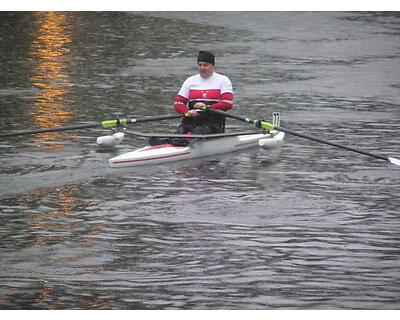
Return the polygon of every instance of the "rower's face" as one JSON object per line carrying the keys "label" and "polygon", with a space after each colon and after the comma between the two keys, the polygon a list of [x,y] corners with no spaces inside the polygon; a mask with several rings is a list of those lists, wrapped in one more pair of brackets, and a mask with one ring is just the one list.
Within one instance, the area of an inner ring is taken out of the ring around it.
{"label": "rower's face", "polygon": [[198,71],[201,76],[201,77],[206,78],[210,77],[213,74],[214,70],[214,65],[209,63],[203,62],[198,62],[197,65]]}

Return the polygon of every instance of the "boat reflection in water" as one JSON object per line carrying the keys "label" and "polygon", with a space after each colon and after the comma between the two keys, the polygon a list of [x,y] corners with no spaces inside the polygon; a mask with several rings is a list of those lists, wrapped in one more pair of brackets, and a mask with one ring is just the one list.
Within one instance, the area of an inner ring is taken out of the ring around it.
{"label": "boat reflection in water", "polygon": [[[71,35],[68,26],[68,14],[60,12],[33,12],[33,23],[37,27],[31,47],[30,59],[33,61],[33,67],[31,79],[32,85],[39,90],[33,105],[33,110],[31,115],[36,125],[41,128],[51,128],[66,124],[66,120],[71,119],[71,112],[65,110],[66,96],[71,85],[65,61],[70,53],[68,46],[71,41]],[[39,134],[35,136],[35,142],[44,142],[43,146],[50,149],[57,148],[61,148],[62,144],[57,143],[65,133],[61,132],[59,133]]]}

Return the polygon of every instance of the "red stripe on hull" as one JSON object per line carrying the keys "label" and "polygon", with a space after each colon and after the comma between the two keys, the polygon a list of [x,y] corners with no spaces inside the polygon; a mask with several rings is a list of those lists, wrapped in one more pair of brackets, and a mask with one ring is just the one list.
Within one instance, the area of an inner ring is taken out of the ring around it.
{"label": "red stripe on hull", "polygon": [[[145,148],[142,150],[139,151],[141,152],[151,150],[163,148],[170,147],[175,147],[171,144],[161,144],[163,145],[158,145],[147,147],[149,148]],[[183,147],[179,147],[177,148],[181,148]]]}
{"label": "red stripe on hull", "polygon": [[129,160],[122,160],[113,162],[113,164],[131,163],[143,161],[147,161],[163,159],[170,158],[174,157],[183,156],[190,154],[190,152],[186,152],[181,154],[176,155],[172,155],[157,157],[149,158],[145,159]]}

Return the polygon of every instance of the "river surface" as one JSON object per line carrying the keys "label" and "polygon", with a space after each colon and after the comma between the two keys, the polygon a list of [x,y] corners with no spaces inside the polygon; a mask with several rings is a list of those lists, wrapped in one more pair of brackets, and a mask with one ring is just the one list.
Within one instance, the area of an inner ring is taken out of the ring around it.
{"label": "river surface", "polygon": [[[108,133],[95,129],[0,139],[0,309],[400,309],[400,168],[383,161],[287,135],[282,149],[271,152],[258,150],[148,167],[114,169],[108,168],[107,159],[145,144],[141,138],[128,138],[114,150],[100,150],[96,145],[96,137]],[[124,12],[14,13],[0,12],[0,132],[79,124],[112,118],[118,113],[132,118],[171,113],[173,101],[184,79],[195,72],[196,55],[199,48],[215,51],[217,71],[231,77],[235,92],[235,115],[270,118],[273,111],[282,113],[282,127],[383,155],[400,157],[400,17],[399,13],[321,12],[213,12]],[[179,120],[137,125],[136,130],[173,132]],[[247,130],[249,125],[229,119],[226,130]]]}

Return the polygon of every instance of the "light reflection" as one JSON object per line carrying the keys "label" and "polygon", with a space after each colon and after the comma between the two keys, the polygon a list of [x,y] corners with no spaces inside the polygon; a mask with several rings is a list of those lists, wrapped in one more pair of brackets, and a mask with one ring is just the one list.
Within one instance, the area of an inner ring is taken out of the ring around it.
{"label": "light reflection", "polygon": [[[28,232],[32,237],[36,245],[40,246],[49,247],[57,244],[64,245],[69,242],[73,242],[84,249],[94,246],[93,240],[88,239],[101,232],[104,227],[102,223],[96,223],[95,225],[87,227],[81,220],[77,221],[76,213],[88,208],[88,204],[83,202],[78,199],[77,195],[79,188],[78,183],[55,190],[58,192],[54,195],[46,188],[38,189],[35,191],[21,196],[19,203],[42,203],[45,197],[56,197],[54,200],[50,198],[50,202],[55,204],[55,208],[42,212],[32,212],[28,214],[28,222],[29,220]],[[71,253],[67,250],[64,255],[60,249],[57,255],[47,255],[40,257],[39,263],[54,268],[61,268],[79,266],[82,260],[86,260],[93,257],[93,252],[86,250]],[[57,307],[53,302],[56,298],[58,293],[54,288],[54,284],[43,278],[39,293],[38,304],[45,304],[49,310]],[[93,297],[86,301],[82,302],[92,309],[105,307],[104,303],[97,297]],[[82,269],[84,274],[101,272],[103,269],[90,267]],[[86,241],[82,242],[82,239],[86,239]]]}
{"label": "light reflection", "polygon": [[[35,40],[32,42],[30,58],[32,59],[34,66],[32,73],[31,81],[33,86],[39,89],[36,99],[33,105],[34,109],[32,115],[36,125],[42,128],[50,128],[65,125],[66,121],[71,118],[71,112],[65,110],[64,103],[67,101],[66,96],[69,87],[71,87],[71,82],[67,73],[65,59],[70,53],[68,46],[71,41],[71,36],[68,27],[68,17],[66,13],[58,12],[35,12],[33,23],[37,28]],[[48,142],[43,146],[46,148],[60,148],[64,145],[55,143],[66,134],[60,131],[59,133],[39,134],[36,140],[38,142]]]}
{"label": "light reflection", "polygon": [[[95,242],[90,238],[102,232],[104,227],[103,223],[96,223],[88,225],[83,225],[81,220],[76,220],[75,214],[80,211],[88,209],[90,204],[80,201],[77,195],[79,184],[73,184],[56,190],[56,194],[49,193],[49,188],[39,188],[29,193],[19,195],[17,202],[36,206],[40,203],[46,200],[46,197],[56,197],[53,199],[48,199],[54,204],[55,208],[49,208],[43,211],[31,210],[27,216],[29,234],[34,235],[32,238],[36,245],[45,246],[56,244],[63,244],[68,241],[72,241],[81,247],[86,248],[94,246]],[[16,242],[13,246],[22,246],[23,243]]]}
{"label": "light reflection", "polygon": [[[79,185],[71,185],[58,191],[57,199],[54,202],[56,208],[45,212],[30,212],[27,217],[29,222],[28,226],[28,230],[36,244],[42,246],[46,246],[58,243],[63,243],[67,240],[65,237],[70,238],[71,231],[76,228],[69,226],[68,216],[72,216],[79,210],[83,208],[82,204],[76,197],[76,191]],[[28,194],[24,194],[19,198],[19,203],[39,203],[49,192],[48,188],[40,188]]]}

